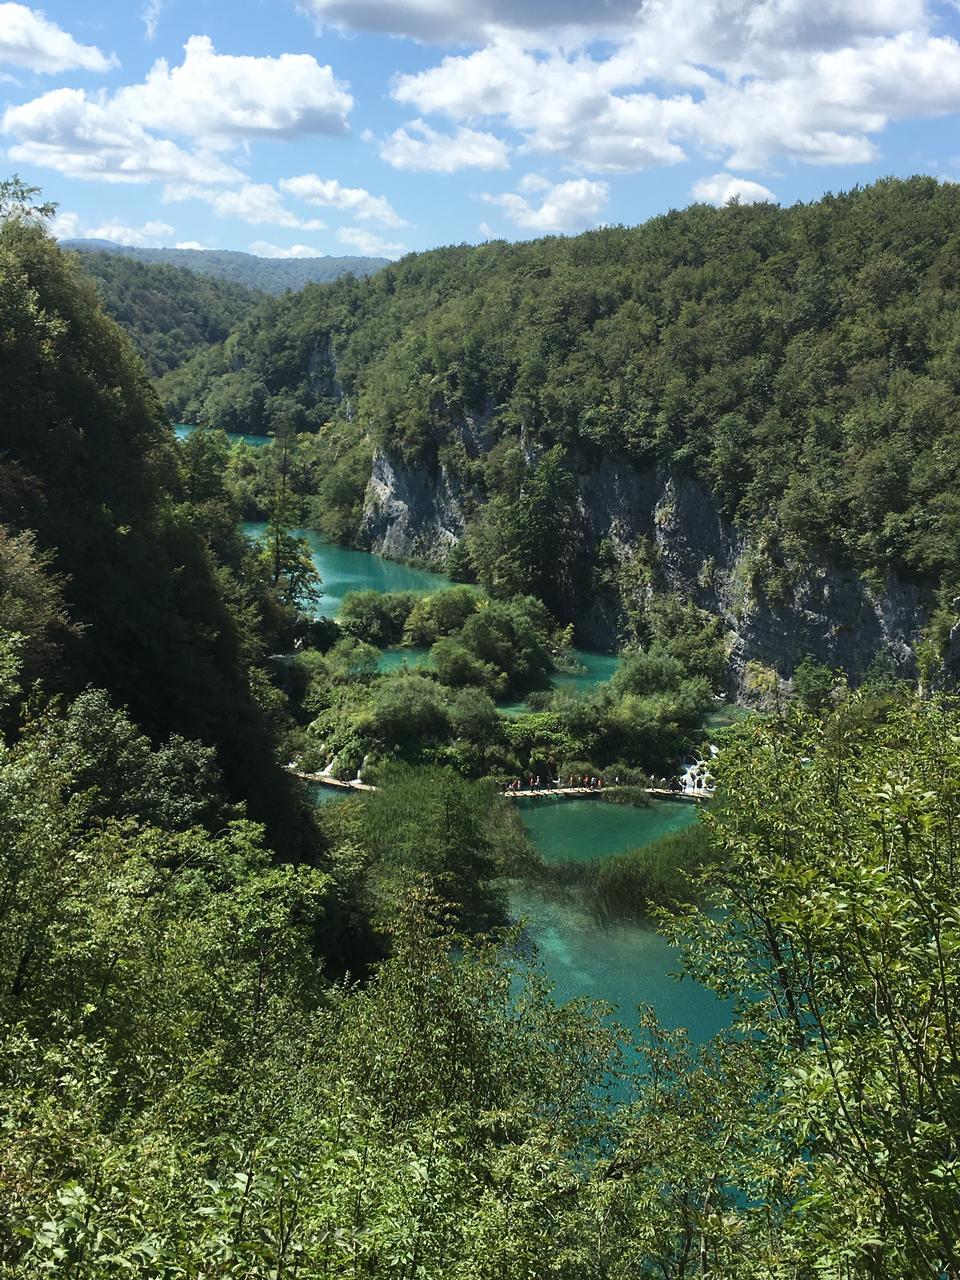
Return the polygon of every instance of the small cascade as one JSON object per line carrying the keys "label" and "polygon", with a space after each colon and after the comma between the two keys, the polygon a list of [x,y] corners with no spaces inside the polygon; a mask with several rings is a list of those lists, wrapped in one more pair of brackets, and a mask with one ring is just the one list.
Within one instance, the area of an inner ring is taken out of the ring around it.
{"label": "small cascade", "polygon": [[709,762],[701,759],[687,765],[680,777],[681,794],[697,797],[708,797],[713,795],[715,788],[715,779],[709,771]]}
{"label": "small cascade", "polygon": [[370,760],[369,753],[364,755],[363,759],[357,771],[355,778],[351,780],[351,784],[355,786],[364,784],[364,774]]}

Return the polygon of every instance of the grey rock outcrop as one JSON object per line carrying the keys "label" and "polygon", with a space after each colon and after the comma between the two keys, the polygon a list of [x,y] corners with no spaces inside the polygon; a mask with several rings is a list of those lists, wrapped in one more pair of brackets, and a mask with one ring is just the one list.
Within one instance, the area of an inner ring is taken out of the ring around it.
{"label": "grey rock outcrop", "polygon": [[360,533],[361,543],[378,554],[395,559],[416,559],[442,567],[450,547],[462,536],[465,526],[462,492],[451,480],[442,464],[432,469],[418,470],[391,458],[382,451],[374,456],[371,476],[366,493]]}
{"label": "grey rock outcrop", "polygon": [[[721,514],[710,492],[695,480],[635,466],[625,460],[606,457],[597,461],[573,454],[568,457],[576,475],[587,547],[606,541],[622,564],[642,545],[652,557],[655,589],[670,591],[723,619],[730,656],[731,692],[742,693],[746,664],[757,661],[787,679],[804,656],[848,672],[855,681],[862,677],[876,656],[881,654],[902,676],[915,673],[915,650],[931,608],[930,594],[889,574],[879,590],[850,569],[824,561],[770,564],[746,536]],[[367,495],[362,534],[365,545],[383,555],[442,563],[451,546],[463,534],[470,500],[440,465],[433,471],[415,471],[381,453],[376,456]],[[578,640],[589,647],[615,648],[628,601],[612,597],[596,599],[577,619]]]}

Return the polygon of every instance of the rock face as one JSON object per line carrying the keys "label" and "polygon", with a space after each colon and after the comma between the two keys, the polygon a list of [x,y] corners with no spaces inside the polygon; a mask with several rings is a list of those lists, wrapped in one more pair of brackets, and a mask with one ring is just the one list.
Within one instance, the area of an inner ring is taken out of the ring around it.
{"label": "rock face", "polygon": [[449,549],[461,538],[465,527],[463,493],[451,481],[442,465],[430,470],[415,470],[379,451],[374,457],[371,476],[366,493],[360,533],[361,544],[378,554],[395,559],[417,559],[442,567]]}
{"label": "rock face", "polygon": [[914,650],[929,613],[929,600],[921,591],[889,574],[881,592],[873,589],[852,569],[816,561],[778,566],[774,582],[748,540],[720,515],[710,493],[693,481],[666,480],[653,513],[653,535],[659,571],[669,589],[723,619],[729,640],[732,684],[739,688],[747,662],[760,662],[787,678],[806,655],[832,668],[841,668],[858,681],[876,657],[881,655],[901,675],[913,675],[915,664]]}
{"label": "rock face", "polygon": [[[694,480],[636,467],[623,459],[607,458],[597,461],[571,454],[568,458],[577,476],[581,513],[589,547],[606,540],[618,561],[624,563],[640,549],[652,562],[656,589],[670,591],[723,619],[729,645],[731,692],[742,692],[744,669],[752,661],[774,669],[786,679],[805,655],[859,679],[879,654],[901,675],[914,675],[915,647],[930,612],[930,595],[890,574],[881,591],[871,587],[850,569],[824,562],[770,564],[744,533],[723,517],[710,493]],[[433,472],[415,472],[381,453],[375,458],[363,523],[363,542],[379,554],[402,558],[417,557],[440,565],[464,529],[469,498],[440,466]],[[615,648],[629,599],[599,598],[576,618],[579,643],[592,648]]]}

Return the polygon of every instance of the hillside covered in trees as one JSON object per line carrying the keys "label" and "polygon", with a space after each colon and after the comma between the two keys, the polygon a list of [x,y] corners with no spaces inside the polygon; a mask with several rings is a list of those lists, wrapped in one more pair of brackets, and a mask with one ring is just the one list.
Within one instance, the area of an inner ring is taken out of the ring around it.
{"label": "hillside covered in trees", "polygon": [[535,590],[559,574],[575,580],[564,605],[570,615],[588,603],[604,568],[604,547],[585,544],[573,480],[578,470],[608,460],[700,480],[726,517],[750,536],[768,581],[816,553],[851,567],[879,587],[888,571],[955,595],[960,527],[960,426],[956,350],[960,335],[960,186],[919,178],[889,181],[793,208],[696,205],[632,228],[610,227],[570,238],[449,248],[410,256],[365,280],[348,278],[261,306],[226,341],[162,380],[161,393],[172,415],[238,432],[281,428],[321,434],[305,457],[324,508],[318,527],[355,538],[373,449],[383,450],[434,483],[440,466],[463,495],[470,522],[460,554],[484,580],[498,565],[524,565],[519,586]]}
{"label": "hillside covered in trees", "polygon": [[125,329],[152,378],[159,378],[205,348],[223,340],[264,297],[259,291],[173,266],[141,262],[119,253],[85,252],[79,258],[84,271],[96,281],[105,311]]}
{"label": "hillside covered in trees", "polygon": [[362,277],[375,273],[388,263],[387,259],[350,255],[307,258],[268,258],[235,250],[156,248],[120,245],[107,240],[65,240],[63,247],[77,252],[108,253],[149,264],[178,267],[194,273],[270,294],[277,294],[300,289],[310,282],[330,282],[346,274]]}

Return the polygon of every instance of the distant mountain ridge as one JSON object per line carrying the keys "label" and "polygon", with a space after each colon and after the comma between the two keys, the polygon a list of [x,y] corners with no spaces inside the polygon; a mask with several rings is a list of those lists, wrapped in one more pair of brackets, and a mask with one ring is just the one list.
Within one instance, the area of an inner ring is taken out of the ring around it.
{"label": "distant mountain ridge", "polygon": [[303,288],[309,282],[325,283],[349,273],[362,277],[372,275],[388,264],[388,259],[358,256],[302,258],[264,258],[239,251],[132,247],[101,239],[74,239],[61,242],[64,249],[85,253],[109,253],[123,256],[147,263],[179,267],[198,274],[241,285],[274,295]]}

